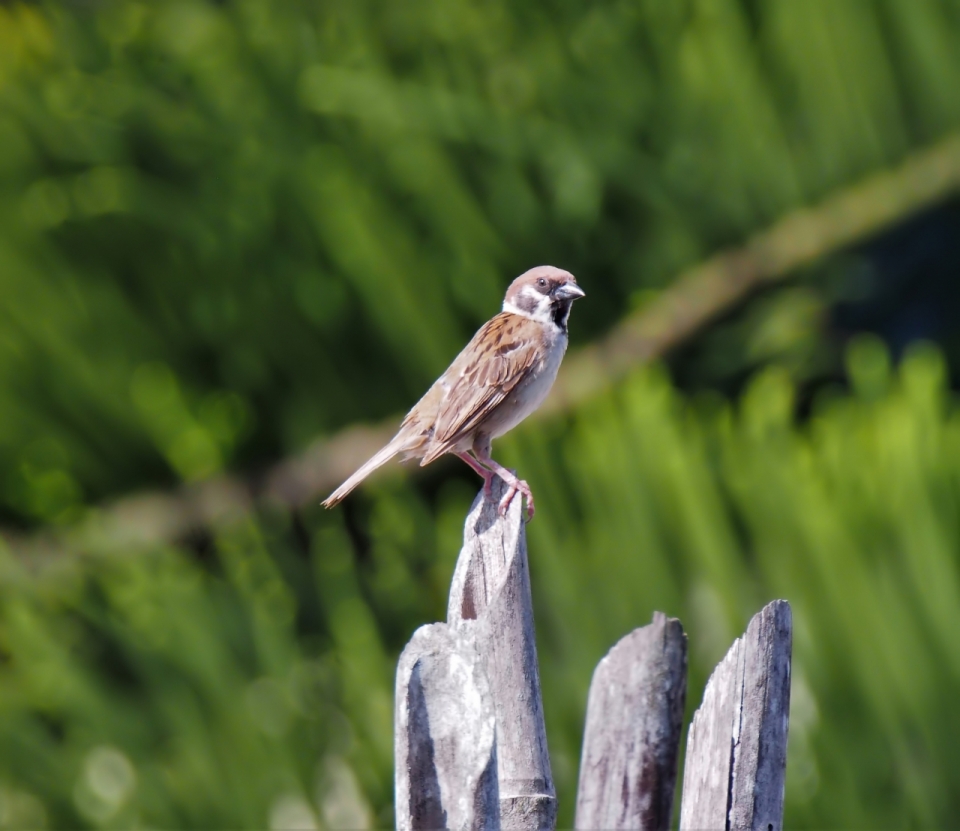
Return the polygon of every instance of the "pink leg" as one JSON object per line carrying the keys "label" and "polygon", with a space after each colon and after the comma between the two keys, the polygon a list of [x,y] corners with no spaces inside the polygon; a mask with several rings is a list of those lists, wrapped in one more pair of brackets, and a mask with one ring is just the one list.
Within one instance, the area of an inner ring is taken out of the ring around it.
{"label": "pink leg", "polygon": [[503,480],[508,486],[507,492],[502,499],[498,509],[501,516],[505,515],[514,496],[519,492],[527,499],[528,522],[533,517],[535,512],[533,494],[526,481],[520,480],[517,476],[490,457],[489,444],[487,446],[478,448],[475,444],[474,449],[480,461]]}
{"label": "pink leg", "polygon": [[485,497],[489,498],[491,494],[491,484],[495,473],[483,466],[467,452],[455,454],[466,463],[484,479],[484,493]]}

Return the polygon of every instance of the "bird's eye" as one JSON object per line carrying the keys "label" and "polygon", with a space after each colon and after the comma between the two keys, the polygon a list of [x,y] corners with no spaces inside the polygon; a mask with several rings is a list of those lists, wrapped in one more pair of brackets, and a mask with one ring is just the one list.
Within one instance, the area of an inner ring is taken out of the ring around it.
{"label": "bird's eye", "polygon": [[546,285],[546,280],[543,278],[539,278],[537,282],[538,286],[543,287],[547,286]]}

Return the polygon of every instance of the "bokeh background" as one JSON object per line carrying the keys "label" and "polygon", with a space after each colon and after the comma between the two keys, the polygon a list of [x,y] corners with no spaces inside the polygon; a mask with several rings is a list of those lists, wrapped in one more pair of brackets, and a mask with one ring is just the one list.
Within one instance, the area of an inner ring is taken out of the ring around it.
{"label": "bokeh background", "polygon": [[[570,365],[590,354],[589,385],[570,383],[546,411],[498,443],[498,458],[521,471],[537,493],[538,515],[528,529],[544,698],[562,827],[572,822],[584,706],[592,668],[611,645],[659,609],[682,619],[691,641],[688,711],[698,704],[708,672],[763,603],[780,596],[792,602],[796,634],[785,824],[797,828],[953,828],[960,805],[960,413],[953,390],[960,375],[960,3],[955,0],[611,0],[603,2],[472,0],[62,0],[0,3],[0,828],[336,829],[392,825],[392,680],[397,655],[417,625],[440,619],[476,477],[455,459],[421,471],[393,467],[332,512],[318,508],[326,490],[421,393],[498,305],[511,277],[542,261],[573,270],[588,295],[573,311]],[[656,349],[603,350],[636,325],[661,337]],[[689,281],[725,251],[711,295]],[[690,302],[700,305],[698,326],[677,326]]]}

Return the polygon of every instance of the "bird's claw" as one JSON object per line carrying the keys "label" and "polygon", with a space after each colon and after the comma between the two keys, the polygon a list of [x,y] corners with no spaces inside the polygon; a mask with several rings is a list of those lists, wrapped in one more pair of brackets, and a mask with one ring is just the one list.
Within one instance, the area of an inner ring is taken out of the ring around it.
{"label": "bird's claw", "polygon": [[534,501],[531,489],[526,481],[517,479],[509,483],[507,491],[499,503],[498,512],[501,517],[505,516],[514,497],[519,492],[527,499],[527,521],[529,522],[533,517],[535,512]]}

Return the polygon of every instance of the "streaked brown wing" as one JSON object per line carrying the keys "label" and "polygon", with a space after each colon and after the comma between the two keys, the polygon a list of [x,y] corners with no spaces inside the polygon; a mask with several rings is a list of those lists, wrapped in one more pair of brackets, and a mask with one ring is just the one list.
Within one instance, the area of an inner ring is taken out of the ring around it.
{"label": "streaked brown wing", "polygon": [[422,464],[426,464],[446,452],[477,426],[536,365],[541,334],[539,324],[527,318],[509,313],[501,313],[484,325],[460,354],[441,379],[447,389],[438,411],[430,451],[423,457]]}

